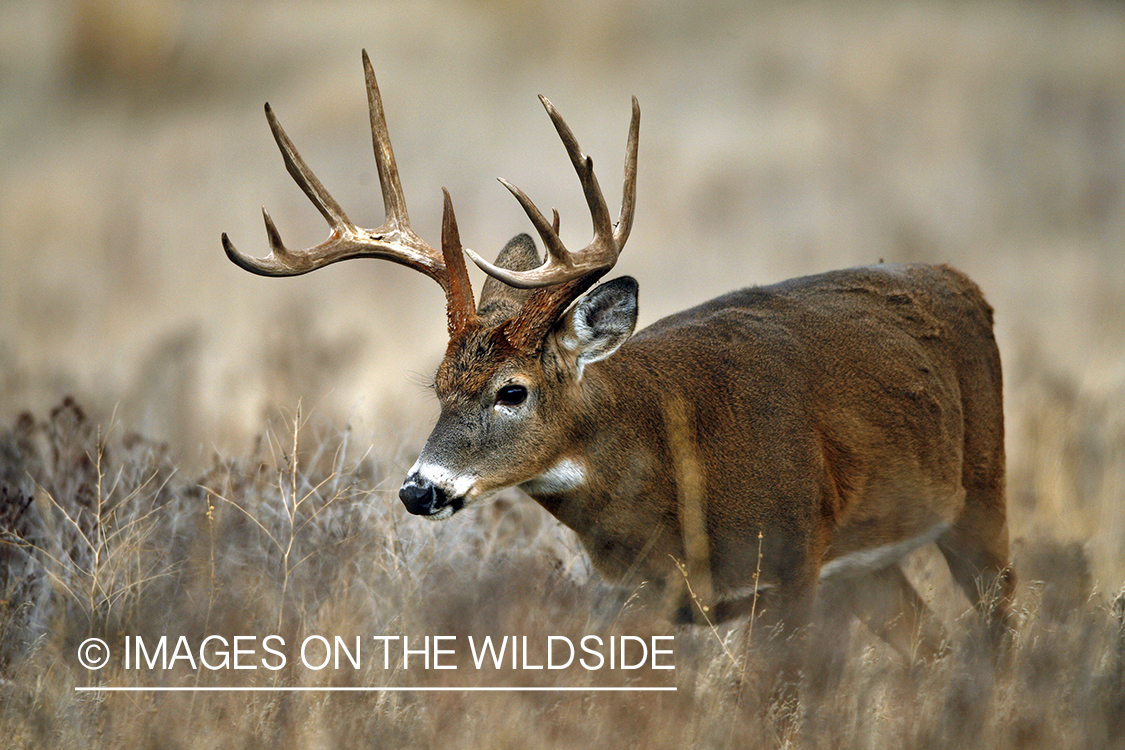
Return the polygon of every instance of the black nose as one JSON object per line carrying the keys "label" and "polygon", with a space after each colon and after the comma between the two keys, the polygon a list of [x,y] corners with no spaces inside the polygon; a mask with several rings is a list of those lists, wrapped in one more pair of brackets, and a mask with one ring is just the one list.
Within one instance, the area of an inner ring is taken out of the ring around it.
{"label": "black nose", "polygon": [[408,511],[415,515],[431,515],[448,504],[446,493],[439,487],[420,477],[412,476],[405,481],[400,490],[399,497]]}

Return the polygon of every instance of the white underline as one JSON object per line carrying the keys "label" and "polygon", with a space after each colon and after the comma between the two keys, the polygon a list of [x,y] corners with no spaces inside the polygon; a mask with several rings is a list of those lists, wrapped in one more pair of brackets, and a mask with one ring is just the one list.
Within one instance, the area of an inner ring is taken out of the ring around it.
{"label": "white underline", "polygon": [[97,687],[78,686],[73,689],[77,692],[660,692],[677,691],[676,686],[660,687],[518,687],[512,686],[484,687],[428,686],[411,687],[401,686],[379,687],[257,687],[244,686],[224,687],[189,687],[167,686],[146,687],[140,686],[113,686]]}

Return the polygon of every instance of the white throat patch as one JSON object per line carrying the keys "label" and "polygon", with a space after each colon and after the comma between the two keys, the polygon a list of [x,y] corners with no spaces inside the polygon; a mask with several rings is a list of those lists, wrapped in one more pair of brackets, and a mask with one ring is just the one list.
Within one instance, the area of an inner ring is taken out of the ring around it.
{"label": "white throat patch", "polygon": [[543,495],[560,494],[578,489],[586,485],[587,477],[585,466],[579,461],[571,458],[562,458],[538,476],[520,484],[520,488],[532,495]]}

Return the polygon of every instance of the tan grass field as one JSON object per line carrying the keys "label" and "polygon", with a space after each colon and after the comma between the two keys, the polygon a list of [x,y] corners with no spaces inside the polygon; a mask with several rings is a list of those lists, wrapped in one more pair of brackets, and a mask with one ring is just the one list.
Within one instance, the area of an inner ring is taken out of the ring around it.
{"label": "tan grass field", "polygon": [[[1124,748],[1125,738],[1125,8],[1119,3],[771,3],[241,2],[78,0],[0,4],[0,734],[9,747],[90,748],[611,747]],[[513,234],[530,229],[519,208],[492,178],[503,175],[561,213],[564,240],[584,245],[589,231],[579,187],[535,94],[550,95],[614,186],[634,93],[643,108],[636,228],[616,270],[641,282],[641,324],[736,287],[879,260],[949,262],[973,276],[995,307],[1006,389],[1011,527],[1020,598],[1011,664],[997,673],[976,646],[973,614],[936,555],[920,550],[908,572],[951,632],[951,654],[934,664],[909,664],[856,624],[833,681],[802,691],[802,706],[771,705],[769,663],[746,639],[747,626],[683,629],[666,624],[636,592],[612,590],[591,572],[575,538],[518,491],[438,525],[407,516],[395,494],[437,412],[425,386],[445,347],[441,293],[429,280],[389,263],[350,263],[297,279],[261,280],[230,265],[218,242],[225,230],[242,250],[265,253],[259,206],[267,205],[291,247],[322,241],[323,222],[285,173],[260,109],[267,99],[318,175],[361,226],[383,218],[367,128],[360,49],[371,52],[414,224],[425,238],[438,236],[442,185],[452,192],[464,242],[490,256]],[[674,669],[475,669],[466,643],[505,636],[549,637],[675,637]],[[125,645],[162,636],[197,644],[209,635],[257,637],[256,670],[124,667]],[[268,633],[293,646],[314,635],[362,637],[367,655],[359,668],[265,667],[257,658]],[[453,636],[455,670],[385,667],[373,636]],[[90,687],[412,687],[402,692],[77,692]],[[79,664],[79,644],[101,637],[115,656],[98,672]],[[582,688],[567,692],[434,692],[448,687]],[[778,715],[800,716],[800,736],[781,736]],[[597,692],[606,687],[676,687],[674,692]]]}

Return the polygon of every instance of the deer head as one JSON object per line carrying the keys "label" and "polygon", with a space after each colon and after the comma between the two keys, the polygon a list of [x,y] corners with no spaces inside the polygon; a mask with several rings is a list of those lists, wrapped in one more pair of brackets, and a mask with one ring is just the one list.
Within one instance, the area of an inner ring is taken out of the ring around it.
{"label": "deer head", "polygon": [[[440,253],[420,238],[411,228],[373,69],[365,50],[363,55],[375,156],[386,213],[385,223],[374,230],[356,227],[304,162],[267,103],[266,116],[289,173],[329,223],[330,236],[320,245],[297,252],[286,249],[268,212],[263,211],[271,253],[263,259],[239,254],[225,233],[221,238],[228,258],[247,271],[266,276],[299,275],[342,260],[363,257],[383,258],[415,269],[434,279],[446,294],[449,344],[433,383],[442,409],[437,424],[400,489],[400,499],[411,513],[441,520],[493,491],[520,484],[563,485],[582,481],[582,464],[566,456],[573,434],[582,428],[578,404],[594,395],[583,393],[583,368],[613,354],[632,333],[637,315],[637,283],[628,276],[594,286],[614,265],[630,233],[634,214],[640,107],[634,97],[625,163],[623,197],[618,222],[613,224],[590,158],[582,152],[575,136],[550,101],[540,97],[573,163],[591,214],[595,236],[587,247],[571,253],[560,240],[558,211],[549,222],[522,190],[501,179],[522,206],[545,245],[546,259],[541,263],[533,241],[527,234],[512,239],[492,265],[461,244],[450,194],[445,190]],[[488,275],[479,304],[475,305],[464,260],[465,253]]]}

